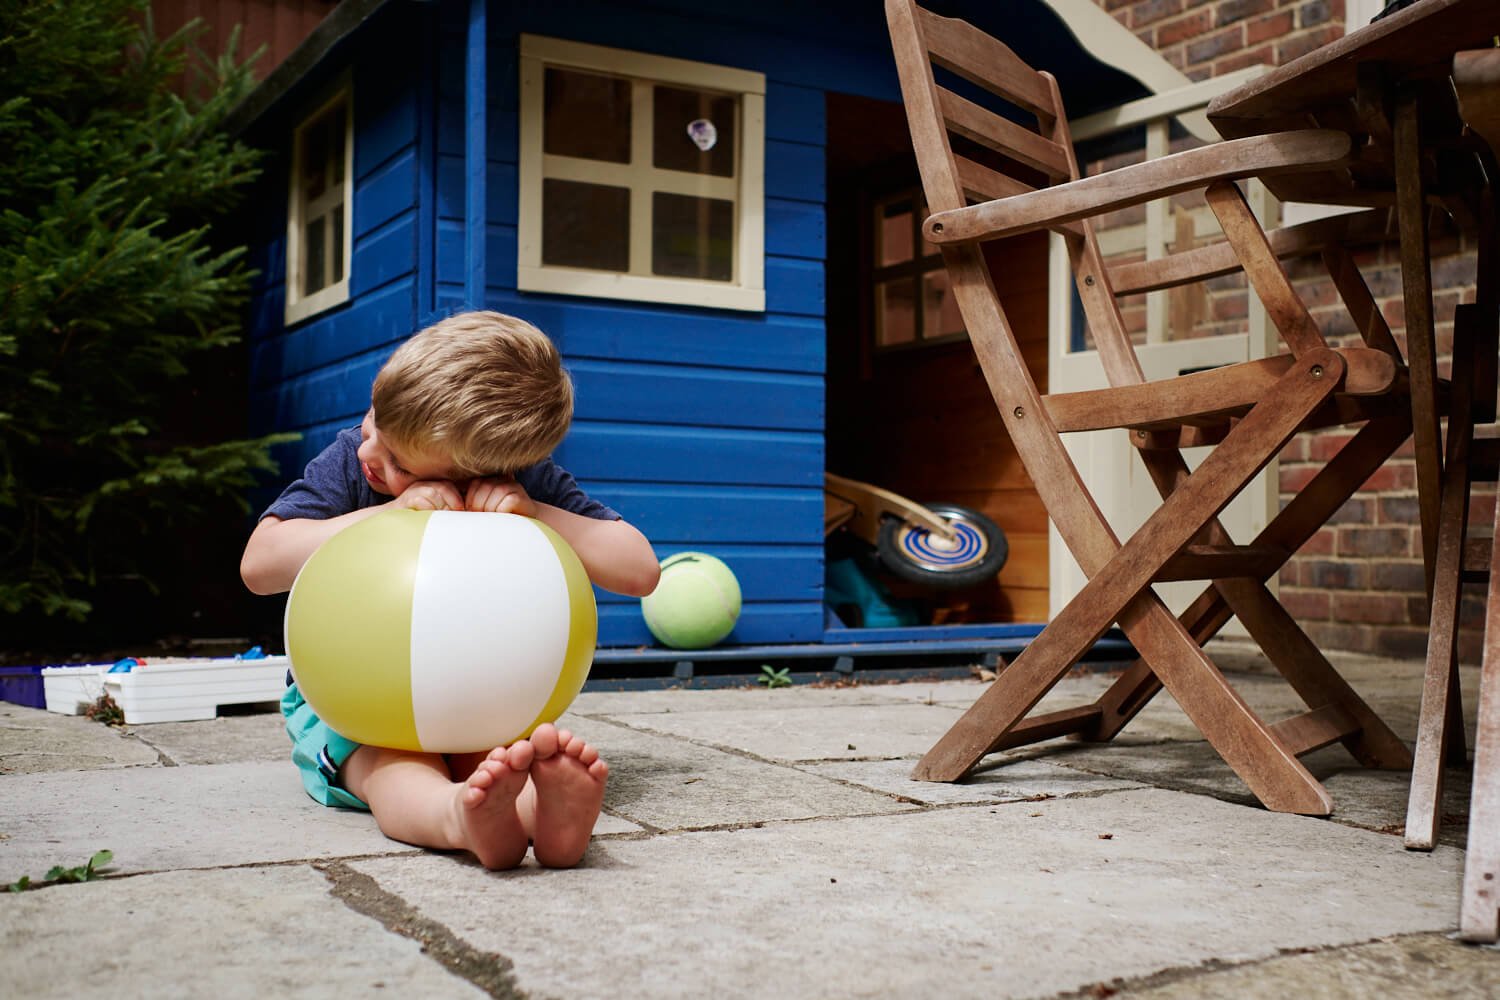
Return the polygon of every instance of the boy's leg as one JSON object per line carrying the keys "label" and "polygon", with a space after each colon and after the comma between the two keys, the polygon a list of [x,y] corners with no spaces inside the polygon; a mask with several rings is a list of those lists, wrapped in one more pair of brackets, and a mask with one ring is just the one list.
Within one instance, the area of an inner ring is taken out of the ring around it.
{"label": "boy's leg", "polygon": [[498,748],[482,759],[464,781],[454,781],[443,756],[362,746],[345,761],[340,773],[344,787],[369,805],[383,833],[393,839],[423,847],[470,850],[488,869],[513,868],[523,860],[530,836],[517,811],[517,796],[527,783],[527,772],[533,761],[532,744],[524,740],[505,748]]}
{"label": "boy's leg", "polygon": [[535,755],[530,768],[530,781],[517,797],[516,808],[523,826],[530,834],[534,854],[540,864],[550,867],[572,867],[582,859],[601,809],[609,769],[595,748],[567,730],[559,730],[549,723],[538,727],[529,738]]}

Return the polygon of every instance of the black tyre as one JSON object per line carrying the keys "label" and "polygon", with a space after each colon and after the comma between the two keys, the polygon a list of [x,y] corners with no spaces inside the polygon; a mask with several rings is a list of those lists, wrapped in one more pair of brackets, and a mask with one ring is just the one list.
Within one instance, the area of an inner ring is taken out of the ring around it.
{"label": "black tyre", "polygon": [[1008,544],[1001,528],[986,516],[970,508],[948,503],[930,503],[927,508],[952,525],[956,533],[954,541],[947,541],[923,528],[910,525],[898,518],[889,517],[882,524],[879,538],[878,553],[881,564],[894,575],[905,581],[941,588],[957,588],[969,586],[991,579],[998,573],[1008,558]]}

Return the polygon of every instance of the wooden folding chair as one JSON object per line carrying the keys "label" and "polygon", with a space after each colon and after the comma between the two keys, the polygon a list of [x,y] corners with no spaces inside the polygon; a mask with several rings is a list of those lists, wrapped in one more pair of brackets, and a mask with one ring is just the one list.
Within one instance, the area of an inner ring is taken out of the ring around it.
{"label": "wooden folding chair", "polygon": [[[1297,757],[1340,741],[1367,767],[1410,768],[1410,751],[1342,679],[1265,584],[1411,433],[1404,367],[1396,343],[1338,238],[1345,223],[1336,220],[1266,236],[1234,180],[1338,163],[1350,154],[1350,139],[1341,132],[1311,131],[1221,143],[1081,180],[1055,78],[1028,66],[1005,45],[965,22],[933,15],[909,0],[886,0],[887,15],[913,141],[931,215],[923,233],[940,247],[967,329],[1001,416],[1051,518],[1085,574],[1087,584],[919,762],[914,778],[957,781],[989,753],[1063,735],[1108,741],[1165,685],[1192,721],[1268,809],[1326,816],[1333,800]],[[1147,383],[1114,296],[1178,285],[1244,269],[1289,350],[1288,354]],[[1041,229],[1061,233],[1070,251],[1076,286],[1111,387],[1044,397],[1029,369],[995,291],[981,242]],[[1225,243],[1111,271],[1104,267],[1089,217],[1192,189],[1202,189],[1226,236]],[[1060,437],[1061,433],[1125,427],[1164,502],[1122,545],[1081,479]],[[1216,517],[1298,431],[1347,423],[1364,425],[1249,545],[1234,545]],[[1201,647],[1235,615],[1311,710],[1271,725],[1245,703]],[[1090,705],[1026,717],[1038,701],[1116,621],[1142,655],[1100,699]],[[1278,256],[1320,250],[1364,337],[1363,347],[1329,348],[1283,270]],[[1209,580],[1203,594],[1178,618],[1152,590],[1153,582]],[[1192,473],[1181,450],[1195,444],[1215,447]]]}
{"label": "wooden folding chair", "polygon": [[1463,118],[1485,146],[1476,147],[1481,187],[1474,201],[1478,239],[1475,302],[1457,306],[1454,322],[1453,396],[1449,419],[1438,525],[1427,660],[1405,831],[1406,847],[1429,851],[1436,843],[1440,829],[1444,765],[1464,765],[1465,737],[1457,671],[1457,628],[1461,583],[1474,582],[1486,585],[1485,625],[1465,872],[1460,909],[1460,936],[1472,941],[1496,941],[1500,936],[1500,586],[1500,548],[1493,543],[1500,526],[1500,508],[1491,532],[1470,532],[1468,510],[1472,484],[1500,480],[1500,424],[1496,423],[1497,358],[1500,354],[1500,215],[1496,206],[1496,177],[1500,175],[1500,49],[1458,54],[1452,75]]}

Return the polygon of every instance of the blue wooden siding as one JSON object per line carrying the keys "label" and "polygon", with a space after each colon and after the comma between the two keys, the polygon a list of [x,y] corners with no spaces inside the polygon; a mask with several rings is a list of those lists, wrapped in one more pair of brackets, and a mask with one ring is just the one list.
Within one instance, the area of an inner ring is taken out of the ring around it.
{"label": "blue wooden siding", "polygon": [[[557,456],[589,490],[643,528],[661,557],[689,548],[714,552],[734,567],[745,593],[745,609],[730,642],[748,643],[818,641],[822,637],[826,211],[824,95],[829,89],[894,100],[897,91],[878,3],[833,5],[658,2],[650,8],[591,0],[556,0],[546,5],[492,4],[490,15],[485,307],[521,314],[558,341],[578,387],[577,422]],[[765,185],[767,310],[759,314],[525,293],[516,290],[518,35],[525,32],[754,70],[767,75]],[[283,235],[269,224],[256,249],[263,276],[254,293],[252,369],[255,414],[262,429],[301,429],[307,438],[283,455],[289,476],[365,409],[371,378],[397,342],[431,319],[465,306],[463,55],[465,5],[389,5],[320,68],[326,76],[353,66],[357,131],[352,302],[286,331],[281,326]],[[636,601],[600,593],[601,644],[651,643]],[[265,216],[284,225],[285,164],[280,181],[269,181]],[[291,134],[288,120],[278,123],[283,144]]]}
{"label": "blue wooden siding", "polygon": [[[355,424],[368,406],[370,381],[393,347],[412,332],[418,320],[421,261],[431,259],[430,221],[424,221],[423,193],[431,184],[431,116],[422,112],[432,88],[423,84],[424,67],[432,61],[413,40],[423,37],[425,19],[393,12],[339,50],[289,97],[284,115],[265,123],[254,138],[281,153],[268,165],[255,210],[258,235],[251,262],[260,272],[253,290],[250,365],[252,422],[258,431],[297,430],[304,440],[277,453],[286,479],[292,477],[344,427]],[[352,81],[355,129],[351,301],[287,329],[283,323],[288,154],[292,127],[346,69]],[[398,44],[406,58],[393,60],[389,54]]]}

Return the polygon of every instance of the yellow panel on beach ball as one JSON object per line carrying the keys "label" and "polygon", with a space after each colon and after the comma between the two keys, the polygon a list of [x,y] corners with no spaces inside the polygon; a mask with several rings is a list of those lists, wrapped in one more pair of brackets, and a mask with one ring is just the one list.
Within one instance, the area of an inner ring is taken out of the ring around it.
{"label": "yellow panel on beach ball", "polygon": [[317,551],[302,570],[287,603],[287,646],[294,676],[312,709],[336,731],[360,743],[431,752],[482,751],[514,741],[561,714],[581,690],[592,661],[597,631],[597,613],[586,571],[567,543],[541,521],[510,514],[390,511],[346,528]]}

